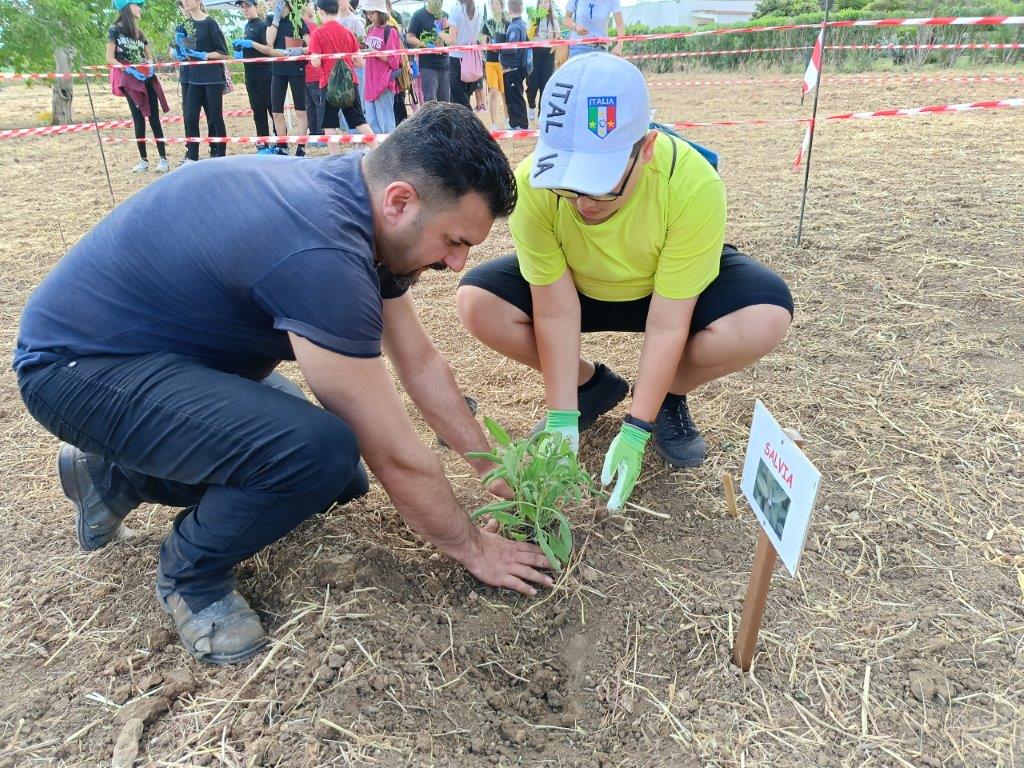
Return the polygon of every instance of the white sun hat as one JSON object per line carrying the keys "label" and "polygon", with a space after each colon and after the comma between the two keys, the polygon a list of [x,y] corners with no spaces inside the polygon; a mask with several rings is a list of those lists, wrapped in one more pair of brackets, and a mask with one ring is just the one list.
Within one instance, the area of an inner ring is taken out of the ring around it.
{"label": "white sun hat", "polygon": [[538,125],[539,140],[533,156],[530,180],[535,188],[569,189],[588,194],[606,194],[612,191],[624,173],[633,147],[649,130],[651,113],[648,89],[642,74],[632,63],[610,53],[594,52],[572,57],[552,75],[543,92]]}

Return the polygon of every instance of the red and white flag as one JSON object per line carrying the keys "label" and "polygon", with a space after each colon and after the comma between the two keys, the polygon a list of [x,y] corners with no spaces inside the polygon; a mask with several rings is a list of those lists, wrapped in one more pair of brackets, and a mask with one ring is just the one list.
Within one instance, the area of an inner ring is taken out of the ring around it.
{"label": "red and white flag", "polygon": [[814,125],[814,120],[810,120],[807,125],[805,135],[792,167],[792,173],[798,172],[803,161],[809,149]]}
{"label": "red and white flag", "polygon": [[818,84],[820,73],[825,30],[823,26],[817,38],[803,78],[802,89],[802,94],[805,95],[816,87]]}

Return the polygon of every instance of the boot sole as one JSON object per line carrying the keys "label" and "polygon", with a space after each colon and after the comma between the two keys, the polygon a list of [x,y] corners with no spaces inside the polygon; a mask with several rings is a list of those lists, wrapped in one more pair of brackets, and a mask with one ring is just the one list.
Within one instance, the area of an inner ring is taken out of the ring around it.
{"label": "boot sole", "polygon": [[[179,643],[191,656],[200,661],[216,665],[232,665],[246,660],[256,655],[267,647],[269,643],[269,637],[265,637],[261,642],[249,648],[234,654],[203,654],[198,652],[184,641],[179,634]],[[156,596],[161,607],[167,615],[173,615],[158,587],[156,587]]]}
{"label": "boot sole", "polygon": [[683,462],[668,455],[660,446],[656,440],[652,440],[653,446],[655,451],[665,462],[669,467],[677,469],[695,468],[704,463],[706,456],[694,462]]}

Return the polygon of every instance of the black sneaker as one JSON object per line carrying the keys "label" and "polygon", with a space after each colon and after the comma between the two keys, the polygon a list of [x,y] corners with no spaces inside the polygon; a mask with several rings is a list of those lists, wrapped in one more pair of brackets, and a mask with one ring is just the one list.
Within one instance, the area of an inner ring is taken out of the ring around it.
{"label": "black sneaker", "polygon": [[[602,363],[595,363],[595,372],[591,379],[578,388],[579,429],[581,432],[592,426],[600,416],[612,409],[624,399],[629,391],[628,382]],[[546,418],[538,422],[531,431],[532,436],[544,430],[546,423]]]}
{"label": "black sneaker", "polygon": [[76,530],[79,543],[83,550],[90,551],[98,549],[127,532],[122,523],[124,515],[118,515],[102,501],[94,485],[87,466],[87,454],[70,444],[62,443],[58,452],[57,469],[63,491],[67,498],[74,504],[76,512]]}
{"label": "black sneaker", "polygon": [[666,396],[656,420],[653,443],[655,450],[672,468],[698,467],[707,456],[706,442],[695,425],[690,414],[685,395],[670,394]]}

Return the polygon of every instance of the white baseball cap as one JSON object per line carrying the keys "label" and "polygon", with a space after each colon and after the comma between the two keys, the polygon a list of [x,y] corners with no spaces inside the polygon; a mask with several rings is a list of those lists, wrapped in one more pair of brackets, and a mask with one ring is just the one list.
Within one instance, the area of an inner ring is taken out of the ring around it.
{"label": "white baseball cap", "polygon": [[586,194],[606,194],[612,191],[623,175],[633,147],[649,130],[651,114],[648,88],[641,72],[631,63],[610,53],[594,52],[572,57],[552,75],[543,92],[538,125],[539,140],[533,156],[530,179],[535,188],[574,190]]}

